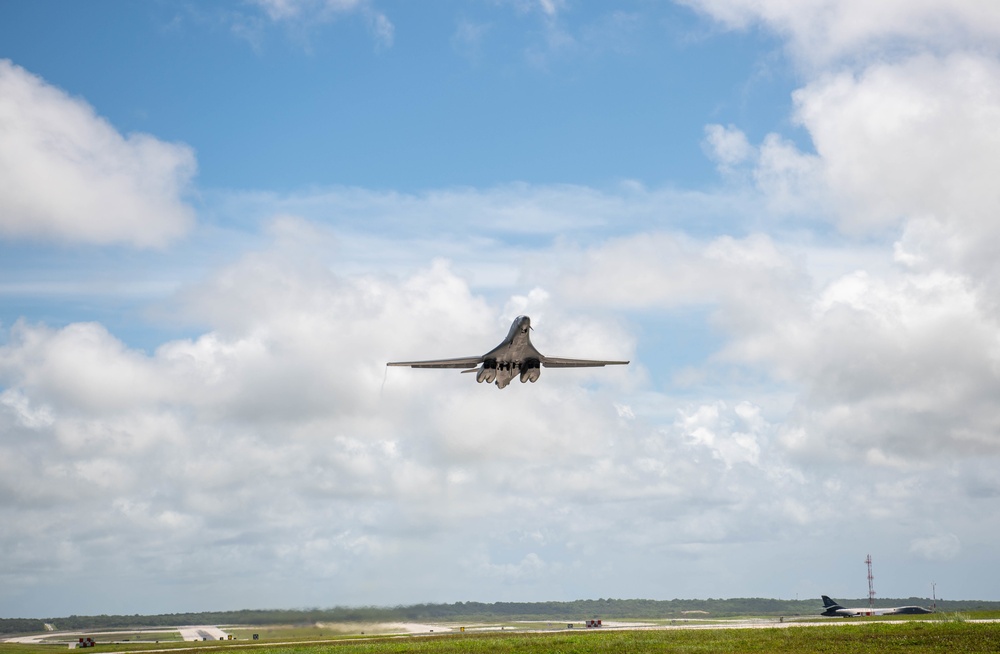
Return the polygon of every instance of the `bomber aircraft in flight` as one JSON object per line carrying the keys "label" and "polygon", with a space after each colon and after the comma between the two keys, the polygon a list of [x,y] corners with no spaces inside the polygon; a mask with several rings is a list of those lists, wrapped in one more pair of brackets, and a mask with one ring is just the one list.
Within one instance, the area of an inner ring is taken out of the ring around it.
{"label": "bomber aircraft in flight", "polygon": [[481,356],[477,356],[435,360],[400,362],[389,362],[386,366],[398,366],[415,368],[439,368],[462,369],[463,373],[475,372],[477,382],[495,383],[498,388],[505,388],[517,374],[522,383],[538,381],[542,367],[552,368],[601,367],[608,365],[627,365],[630,361],[610,361],[566,358],[544,356],[535,349],[529,339],[530,321],[529,316],[519,316],[514,320],[506,337],[499,345]]}
{"label": "bomber aircraft in flight", "polygon": [[923,607],[917,606],[908,606],[885,608],[845,608],[827,596],[821,595],[824,606],[823,616],[840,617],[851,617],[889,615],[902,614],[925,614],[932,613],[932,611]]}

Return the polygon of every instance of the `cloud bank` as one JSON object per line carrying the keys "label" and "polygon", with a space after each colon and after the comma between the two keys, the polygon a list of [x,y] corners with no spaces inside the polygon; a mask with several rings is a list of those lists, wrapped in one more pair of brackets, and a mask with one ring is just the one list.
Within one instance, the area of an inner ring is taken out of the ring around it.
{"label": "cloud bank", "polygon": [[71,97],[6,59],[0,63],[0,235],[99,244],[123,243],[139,247],[162,247],[182,236],[194,223],[194,212],[183,200],[196,168],[194,153],[188,146],[165,143],[143,133],[123,137],[85,102]]}

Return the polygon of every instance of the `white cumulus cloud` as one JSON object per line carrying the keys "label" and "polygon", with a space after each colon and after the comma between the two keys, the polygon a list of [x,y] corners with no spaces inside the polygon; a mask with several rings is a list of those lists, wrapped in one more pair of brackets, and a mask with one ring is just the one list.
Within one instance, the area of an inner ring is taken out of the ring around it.
{"label": "white cumulus cloud", "polygon": [[960,48],[996,47],[1000,33],[1000,8],[995,3],[976,0],[881,0],[875,3],[864,0],[802,0],[795,2],[783,0],[680,0],[685,4],[712,17],[730,29],[743,29],[759,23],[785,37],[796,59],[812,66],[823,66],[842,59],[852,60],[868,58],[889,50],[921,50],[931,48],[945,51]]}
{"label": "white cumulus cloud", "polygon": [[183,198],[196,167],[193,151],[185,145],[166,143],[146,134],[121,135],[88,105],[7,60],[0,60],[0,237],[24,237],[104,244],[124,243],[140,247],[161,247],[183,235],[193,224],[194,214]]}

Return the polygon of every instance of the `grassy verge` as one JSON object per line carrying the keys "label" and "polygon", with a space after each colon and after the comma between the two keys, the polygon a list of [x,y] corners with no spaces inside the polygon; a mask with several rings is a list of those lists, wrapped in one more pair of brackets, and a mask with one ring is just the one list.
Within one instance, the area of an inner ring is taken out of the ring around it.
{"label": "grassy verge", "polygon": [[633,653],[660,652],[702,654],[742,652],[850,654],[856,652],[891,654],[897,652],[983,653],[1000,651],[1000,625],[959,622],[914,622],[901,625],[872,623],[841,627],[808,628],[720,629],[689,630],[567,631],[552,633],[523,633],[457,634],[364,640],[347,640],[334,643],[312,645],[264,646],[254,651],[259,654],[419,654],[431,652],[445,654],[505,653],[514,654],[542,652],[550,653],[583,654],[611,652]]}

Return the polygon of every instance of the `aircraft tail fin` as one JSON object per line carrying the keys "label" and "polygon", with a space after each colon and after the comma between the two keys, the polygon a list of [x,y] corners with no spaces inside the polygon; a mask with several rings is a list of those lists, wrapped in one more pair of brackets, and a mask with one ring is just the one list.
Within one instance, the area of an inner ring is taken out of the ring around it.
{"label": "aircraft tail fin", "polygon": [[821,597],[823,601],[824,610],[824,614],[832,614],[834,611],[845,608],[829,597],[830,596],[823,595]]}

